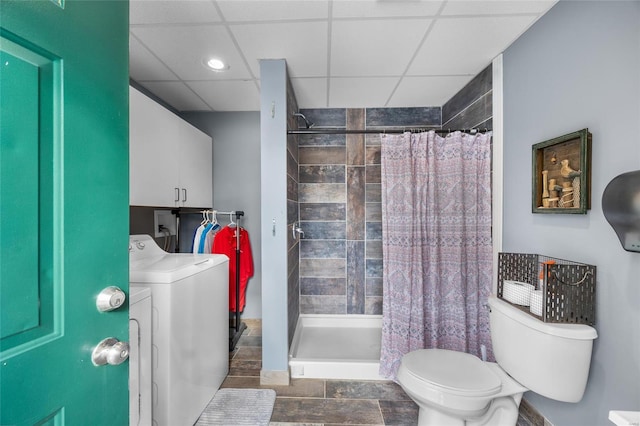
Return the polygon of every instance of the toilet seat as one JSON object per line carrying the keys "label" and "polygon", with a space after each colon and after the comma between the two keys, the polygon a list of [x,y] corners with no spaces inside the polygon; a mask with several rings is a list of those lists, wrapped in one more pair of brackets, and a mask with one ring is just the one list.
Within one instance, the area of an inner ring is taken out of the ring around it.
{"label": "toilet seat", "polygon": [[402,360],[402,367],[416,379],[424,382],[424,384],[444,392],[467,397],[487,397],[495,395],[501,390],[502,381],[485,363],[475,356],[466,353],[440,349],[424,349],[412,352],[404,356]]}
{"label": "toilet seat", "polygon": [[487,411],[492,399],[500,394],[503,384],[501,378],[484,362],[472,355],[460,352],[440,349],[424,349],[411,352],[403,356],[397,375],[398,382],[409,396],[416,401],[435,407],[440,411],[464,418],[469,418],[481,416]]}

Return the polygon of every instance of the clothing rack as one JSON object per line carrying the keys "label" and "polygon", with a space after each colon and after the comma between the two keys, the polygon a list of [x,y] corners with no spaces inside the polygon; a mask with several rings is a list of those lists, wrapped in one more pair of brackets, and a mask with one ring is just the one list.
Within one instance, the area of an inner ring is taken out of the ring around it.
{"label": "clothing rack", "polygon": [[240,218],[244,216],[244,211],[236,211],[224,212],[215,210],[207,210],[202,213],[213,213],[217,214],[235,216],[236,220],[236,227],[238,228],[236,232],[236,238],[235,261],[236,265],[235,282],[236,295],[235,300],[235,311],[234,326],[229,328],[229,352],[233,351],[242,334],[247,327],[246,324],[240,321],[240,234],[239,230],[240,226]]}
{"label": "clothing rack", "polygon": [[373,129],[351,130],[352,129],[335,128],[297,129],[287,130],[287,134],[293,135],[333,134],[335,135],[348,134],[401,134],[407,132],[423,132],[434,131],[435,133],[446,134],[458,131],[465,133],[473,134],[491,131],[490,129],[437,129],[430,127],[403,127],[401,128],[395,127],[393,128]]}
{"label": "clothing rack", "polygon": [[[242,334],[247,327],[246,324],[240,321],[240,232],[236,232],[236,247],[235,252],[236,256],[235,260],[236,266],[235,280],[236,294],[235,319],[233,327],[229,327],[229,352],[233,351]],[[244,216],[244,211],[229,211],[207,210],[198,210],[196,211],[187,211],[187,213],[194,213],[198,212],[202,214],[214,213],[217,215],[229,215],[232,219],[235,215],[236,224],[237,228],[240,229],[240,218]],[[179,227],[179,215],[181,211],[179,208],[172,211],[176,216],[178,222],[177,225],[177,230]],[[176,234],[176,247],[177,245],[177,236]]]}

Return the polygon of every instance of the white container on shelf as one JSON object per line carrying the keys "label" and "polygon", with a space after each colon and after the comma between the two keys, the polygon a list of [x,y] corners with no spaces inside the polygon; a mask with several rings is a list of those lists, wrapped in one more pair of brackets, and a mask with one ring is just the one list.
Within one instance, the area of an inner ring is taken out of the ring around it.
{"label": "white container on shelf", "polygon": [[503,285],[503,298],[511,303],[523,306],[529,306],[530,304],[531,292],[535,289],[533,285],[526,283],[516,281],[508,280],[504,280]]}
{"label": "white container on shelf", "polygon": [[531,292],[530,299],[530,312],[535,315],[542,316],[543,310],[543,290],[535,290]]}

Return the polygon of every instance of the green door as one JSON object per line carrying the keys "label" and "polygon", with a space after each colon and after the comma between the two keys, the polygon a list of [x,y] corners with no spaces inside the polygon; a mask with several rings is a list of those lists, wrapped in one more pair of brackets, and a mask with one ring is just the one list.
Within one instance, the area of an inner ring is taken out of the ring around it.
{"label": "green door", "polygon": [[128,342],[128,310],[126,305],[114,311],[101,313],[96,307],[96,297],[104,287],[117,286],[128,291],[128,1],[84,1],[62,0],[16,1],[0,0],[0,425],[128,425],[128,364],[93,366],[92,351],[99,342],[109,336]]}

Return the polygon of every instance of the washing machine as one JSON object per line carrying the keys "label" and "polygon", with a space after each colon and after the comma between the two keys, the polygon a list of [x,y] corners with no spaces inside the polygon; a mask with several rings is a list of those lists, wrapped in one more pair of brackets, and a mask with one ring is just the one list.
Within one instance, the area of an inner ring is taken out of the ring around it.
{"label": "washing machine", "polygon": [[152,424],[159,426],[193,425],[218,389],[228,372],[228,259],[225,255],[215,254],[168,253],[161,249],[149,235],[131,235],[130,240],[130,289],[147,288],[151,291],[152,317]]}
{"label": "washing machine", "polygon": [[129,342],[130,346],[129,357],[129,383],[130,405],[130,426],[152,426],[152,362],[151,358],[152,332],[152,316],[151,293],[150,288],[138,287],[131,287],[129,293],[129,331],[130,335]]}

